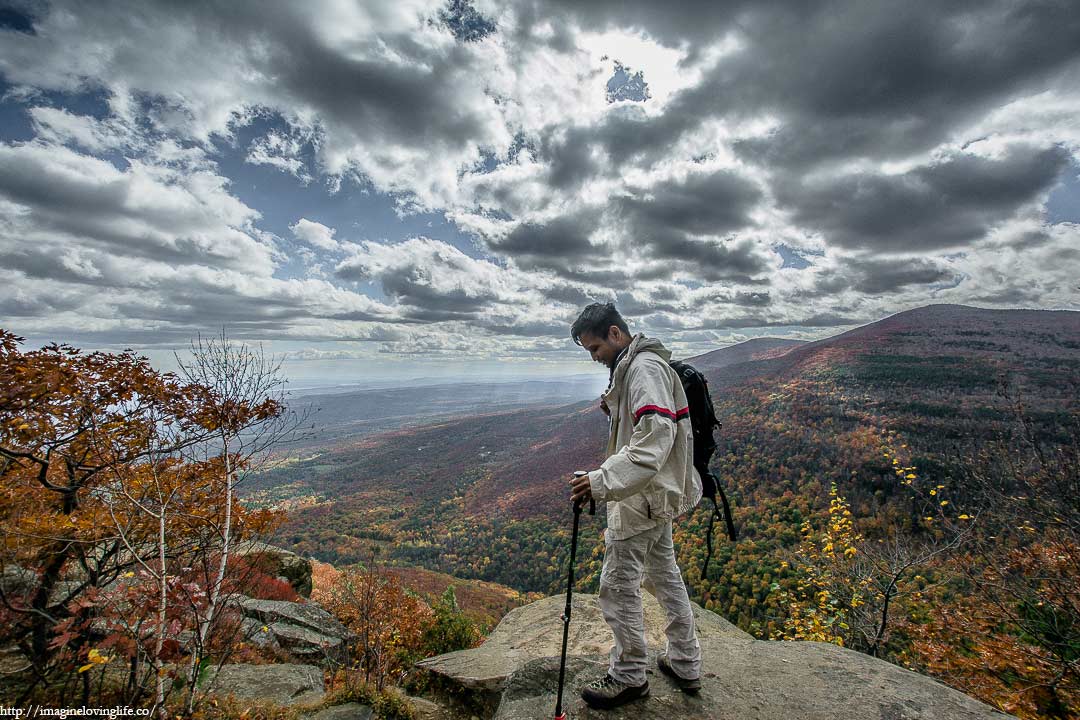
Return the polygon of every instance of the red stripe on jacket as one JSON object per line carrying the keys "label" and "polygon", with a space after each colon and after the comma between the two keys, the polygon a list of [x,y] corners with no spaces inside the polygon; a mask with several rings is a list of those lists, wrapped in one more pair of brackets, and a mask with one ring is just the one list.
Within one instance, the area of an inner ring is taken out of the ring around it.
{"label": "red stripe on jacket", "polygon": [[634,423],[636,424],[641,417],[646,414],[658,414],[677,422],[679,420],[689,415],[689,408],[685,407],[675,412],[659,406],[653,405],[646,405],[634,412]]}

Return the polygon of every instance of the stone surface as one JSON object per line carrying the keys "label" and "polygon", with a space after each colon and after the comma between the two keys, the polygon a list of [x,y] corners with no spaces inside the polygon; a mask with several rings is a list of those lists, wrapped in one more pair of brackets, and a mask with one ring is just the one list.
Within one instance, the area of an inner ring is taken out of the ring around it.
{"label": "stone surface", "polygon": [[[825,643],[763,641],[727,637],[702,639],[704,672],[702,692],[695,697],[685,695],[654,666],[658,649],[650,649],[650,696],[612,711],[594,711],[585,706],[579,695],[581,686],[606,673],[607,661],[604,655],[568,658],[563,708],[569,718],[616,720],[638,719],[753,720],[961,720],[1004,720],[1010,717],[934,680],[862,654]],[[558,656],[532,661],[511,676],[494,716],[496,720],[550,720],[555,710],[559,663]]]}
{"label": "stone surface", "polygon": [[289,651],[293,655],[304,660],[318,661],[329,660],[343,660],[345,651],[343,638],[326,635],[307,628],[280,622],[275,622],[267,626],[277,644]]}
{"label": "stone surface", "polygon": [[217,673],[211,670],[204,686],[213,693],[221,695],[233,694],[239,698],[264,700],[284,705],[316,703],[324,698],[323,670],[317,666],[293,664],[252,665],[248,664],[229,664],[221,667]]}
{"label": "stone surface", "polygon": [[[561,618],[565,605],[565,596],[552,596],[513,610],[505,616],[481,647],[442,655],[419,662],[419,666],[452,680],[466,689],[492,693],[501,690],[507,677],[516,670],[534,659],[560,656],[563,626]],[[608,652],[613,642],[610,630],[603,619],[596,594],[575,594],[573,600],[568,642],[568,654],[593,655]],[[723,638],[750,639],[749,635],[714,613],[707,611],[692,603],[700,638]],[[650,646],[664,648],[664,628],[667,623],[664,612],[653,596],[644,591],[643,602],[647,641]]]}
{"label": "stone surface", "polygon": [[83,586],[83,582],[79,581],[58,581],[53,587],[48,600],[50,606],[65,604],[69,599],[72,593],[77,591]]}
{"label": "stone surface", "polygon": [[314,713],[303,716],[305,720],[372,720],[374,713],[371,708],[361,704],[353,702],[329,707]]}
{"label": "stone surface", "polygon": [[289,551],[260,541],[253,541],[237,544],[232,551],[235,556],[247,556],[260,555],[263,562],[259,564],[272,577],[284,577],[298,594],[306,598],[310,596],[312,588],[312,567],[311,562]]}
{"label": "stone surface", "polygon": [[[303,660],[343,659],[346,648],[346,641],[352,637],[349,630],[325,610],[313,603],[298,604],[286,601],[265,600],[239,597],[236,601],[245,617],[243,628],[244,633],[251,641],[261,645],[278,645]],[[261,630],[265,625],[272,639],[265,637],[268,633]]]}
{"label": "stone surface", "polygon": [[341,637],[348,637],[349,631],[340,622],[324,609],[313,603],[300,604],[286,601],[257,599],[244,597],[238,597],[238,603],[245,616],[261,620],[265,623],[282,622],[311,629],[323,634]]}
{"label": "stone surface", "polygon": [[245,617],[241,621],[241,633],[244,641],[257,647],[266,648],[276,648],[280,647],[273,633],[271,632],[270,627],[258,619]]}
{"label": "stone surface", "polygon": [[38,581],[37,576],[33,571],[14,565],[6,565],[0,575],[0,587],[9,598],[29,596],[32,591],[37,587]]}
{"label": "stone surface", "polygon": [[[934,680],[883,661],[827,643],[758,641],[713,613],[694,606],[703,655],[702,693],[695,697],[685,695],[656,668],[656,657],[665,647],[663,611],[647,592],[644,604],[649,657],[650,697],[613,711],[591,711],[579,698],[583,685],[606,674],[611,637],[594,595],[576,595],[569,635],[563,709],[570,718],[638,719],[755,720],[999,720],[1011,717]],[[553,596],[509,612],[482,647],[435,657],[418,663],[436,674],[444,686],[441,692],[462,698],[483,717],[501,720],[547,720],[554,716],[558,684],[564,596]]]}
{"label": "stone surface", "polygon": [[417,720],[442,720],[448,716],[447,711],[441,706],[430,700],[416,697],[408,696],[407,699],[413,710]]}

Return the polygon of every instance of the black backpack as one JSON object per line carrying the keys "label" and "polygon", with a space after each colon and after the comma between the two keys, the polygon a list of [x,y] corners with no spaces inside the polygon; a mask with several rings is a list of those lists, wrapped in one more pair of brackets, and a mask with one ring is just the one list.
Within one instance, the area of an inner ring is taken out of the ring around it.
{"label": "black backpack", "polygon": [[[719,429],[721,424],[716,417],[706,378],[692,366],[682,361],[670,361],[669,364],[681,380],[688,404],[693,436],[693,463],[701,478],[704,496],[712,500],[713,506],[707,531],[707,554],[701,577],[706,576],[713,549],[712,537],[715,520],[723,519],[726,523],[729,538],[735,542],[737,536],[729,503],[716,478],[709,469],[709,462],[718,445],[714,437],[714,429]],[[717,502],[718,493],[723,507],[722,515]]]}

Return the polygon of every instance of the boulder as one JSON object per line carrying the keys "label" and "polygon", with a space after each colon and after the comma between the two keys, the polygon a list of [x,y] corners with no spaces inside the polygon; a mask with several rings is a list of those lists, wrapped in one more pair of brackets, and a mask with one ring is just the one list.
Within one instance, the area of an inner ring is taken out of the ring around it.
{"label": "boulder", "polygon": [[286,580],[298,594],[306,598],[310,597],[312,589],[312,566],[310,561],[287,550],[258,541],[250,541],[237,544],[231,551],[235,557],[250,556],[259,556],[260,568],[272,577],[280,577]]}
{"label": "boulder", "polygon": [[212,669],[208,674],[204,687],[212,693],[220,695],[234,694],[237,698],[262,700],[284,705],[314,704],[324,699],[323,669],[313,665],[283,664],[258,665],[242,664],[226,664],[215,673]]}

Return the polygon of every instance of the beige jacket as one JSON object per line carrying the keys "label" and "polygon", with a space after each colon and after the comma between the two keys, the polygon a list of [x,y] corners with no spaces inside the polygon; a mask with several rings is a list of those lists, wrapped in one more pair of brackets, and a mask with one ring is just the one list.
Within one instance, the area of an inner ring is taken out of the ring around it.
{"label": "beige jacket", "polygon": [[602,396],[610,412],[610,425],[606,459],[599,469],[589,473],[592,496],[598,501],[607,501],[608,528],[613,540],[625,539],[656,526],[658,520],[675,518],[696,506],[702,495],[701,479],[693,466],[693,442],[687,401],[680,379],[668,364],[671,354],[659,341],[637,334],[617,364],[609,387]]}

